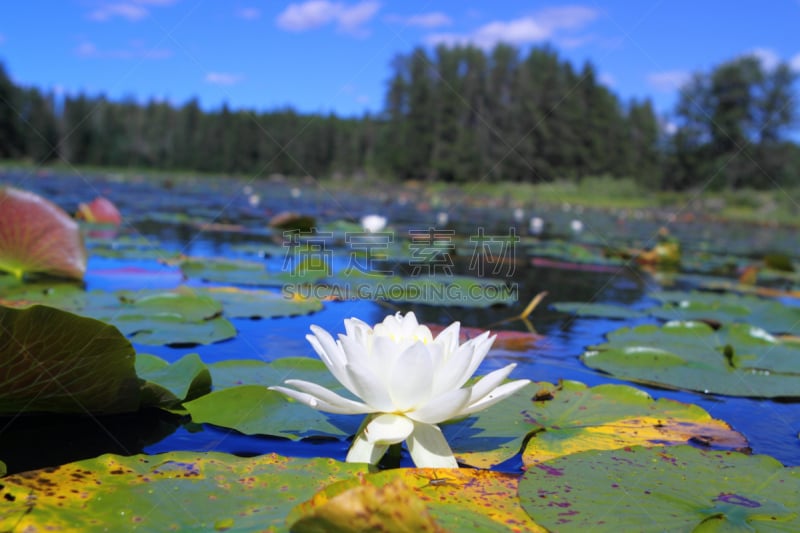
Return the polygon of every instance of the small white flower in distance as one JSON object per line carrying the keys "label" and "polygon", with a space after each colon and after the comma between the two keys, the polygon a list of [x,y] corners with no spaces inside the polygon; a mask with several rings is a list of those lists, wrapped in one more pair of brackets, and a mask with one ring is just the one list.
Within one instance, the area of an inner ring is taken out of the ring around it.
{"label": "small white flower in distance", "polygon": [[365,216],[361,218],[361,225],[365,232],[374,233],[379,232],[385,228],[387,223],[387,219],[382,216],[374,214],[370,214]]}
{"label": "small white flower in distance", "polygon": [[346,332],[336,340],[326,331],[316,326],[311,326],[313,334],[306,337],[331,372],[359,401],[349,399],[315,383],[302,380],[286,380],[288,387],[278,386],[270,388],[318,410],[342,414],[370,414],[349,450],[346,461],[376,464],[391,445],[405,441],[416,467],[458,467],[455,457],[437,424],[482,410],[506,398],[530,382],[524,379],[503,383],[516,365],[510,364],[488,374],[469,387],[463,387],[486,356],[495,338],[486,332],[459,345],[460,324],[456,321],[434,338],[429,328],[418,323],[414,313],[410,312],[404,316],[400,313],[388,316],[373,328],[357,318],[345,319]]}

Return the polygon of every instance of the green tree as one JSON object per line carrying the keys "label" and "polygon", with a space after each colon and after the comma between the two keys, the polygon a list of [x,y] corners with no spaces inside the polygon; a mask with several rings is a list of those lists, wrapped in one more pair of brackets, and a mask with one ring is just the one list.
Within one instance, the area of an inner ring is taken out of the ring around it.
{"label": "green tree", "polygon": [[717,187],[725,186],[735,188],[746,186],[763,187],[786,182],[792,178],[782,166],[789,154],[785,149],[786,133],[795,121],[796,107],[793,90],[796,75],[785,63],[773,69],[766,69],[759,59],[747,56],[718,65],[709,73],[697,73],[682,90],[676,109],[676,116],[679,127],[672,144],[671,174],[682,177],[680,183],[667,183],[674,188],[707,183]]}

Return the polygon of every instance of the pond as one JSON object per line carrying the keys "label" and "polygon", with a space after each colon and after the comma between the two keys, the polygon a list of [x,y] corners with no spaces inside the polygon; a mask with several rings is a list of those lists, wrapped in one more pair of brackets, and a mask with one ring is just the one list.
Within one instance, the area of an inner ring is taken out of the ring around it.
{"label": "pond", "polygon": [[[90,254],[85,280],[86,291],[227,287],[268,290],[284,296],[302,286],[287,278],[282,287],[247,279],[247,272],[215,273],[207,269],[215,262],[258,263],[271,272],[308,267],[309,253],[321,254],[324,270],[334,279],[346,270],[385,271],[411,279],[422,279],[429,274],[466,280],[457,293],[404,293],[394,301],[329,298],[343,295],[326,287],[321,308],[311,313],[269,318],[230,318],[237,332],[233,338],[211,343],[141,344],[131,337],[137,353],[152,354],[172,363],[193,352],[207,364],[242,359],[269,361],[292,356],[316,357],[305,337],[313,323],[333,333],[343,332],[343,318],[357,317],[372,325],[394,311],[414,311],[421,323],[445,325],[458,320],[464,327],[520,332],[521,343],[497,343],[477,373],[481,375],[512,362],[518,364],[511,377],[554,383],[571,379],[592,386],[605,383],[631,384],[655,397],[696,404],[744,435],[754,453],[771,455],[787,466],[800,465],[800,393],[767,395],[716,394],[713,374],[706,386],[683,386],[655,379],[617,379],[618,372],[593,369],[581,355],[608,341],[613,331],[650,324],[660,328],[671,318],[703,318],[718,338],[725,311],[756,314],[749,305],[764,295],[744,295],[738,312],[728,304],[695,307],[678,297],[700,288],[706,295],[734,295],[755,288],[737,282],[742,272],[768,255],[780,254],[798,266],[798,228],[730,223],[689,210],[599,211],[568,205],[520,205],[513,200],[476,199],[461,191],[428,195],[422,186],[333,189],[331,185],[308,181],[116,176],[33,175],[8,171],[0,175],[0,184],[36,192],[74,214],[80,204],[101,195],[112,200],[124,216],[119,229],[90,227],[87,240]],[[350,443],[341,439],[288,439],[245,434],[207,424],[175,424],[170,417],[141,413],[100,418],[30,416],[3,418],[0,457],[13,473],[105,454],[157,453],[178,450],[227,452],[248,457],[273,452],[288,456],[344,458]],[[680,268],[636,264],[634,251],[652,249],[663,236],[662,227],[668,227],[670,238],[681,244]],[[768,270],[759,277],[784,308],[798,310],[798,277],[793,273]],[[289,211],[313,217],[314,230],[287,231],[267,225],[274,216]],[[389,225],[379,234],[364,236],[358,221],[369,213],[385,216]],[[525,320],[514,319],[535,296],[546,291],[547,295]],[[521,472],[520,455],[494,466],[495,471]],[[799,335],[800,319],[788,325],[775,333]],[[188,260],[195,261],[198,276],[185,268]],[[412,461],[404,454],[398,464],[409,467]],[[485,285],[473,280],[491,278],[498,283]],[[565,303],[594,305],[576,310]],[[721,346],[721,354],[735,344]]]}

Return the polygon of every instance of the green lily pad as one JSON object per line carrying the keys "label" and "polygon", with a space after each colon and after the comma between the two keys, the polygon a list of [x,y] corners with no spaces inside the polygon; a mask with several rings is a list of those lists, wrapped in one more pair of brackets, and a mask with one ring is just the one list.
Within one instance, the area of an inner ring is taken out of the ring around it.
{"label": "green lily pad", "polygon": [[24,412],[87,413],[117,413],[133,411],[139,408],[139,382],[134,367],[135,352],[129,341],[112,325],[50,307],[37,305],[24,309],[0,308],[0,380],[0,413],[15,415]]}
{"label": "green lily pad", "polygon": [[470,469],[432,469],[403,468],[387,470],[338,482],[325,488],[308,501],[297,506],[286,518],[293,531],[321,532],[330,531],[433,531],[464,531],[499,532],[518,531],[541,532],[546,531],[529,517],[521,506],[517,497],[519,476],[491,471]]}
{"label": "green lily pad", "polygon": [[242,385],[260,385],[265,387],[282,384],[286,379],[300,379],[317,383],[331,390],[339,392],[345,389],[341,384],[330,372],[323,362],[319,359],[307,357],[288,357],[277,359],[268,363],[256,360],[226,360],[209,365],[215,390]]}
{"label": "green lily pad", "polygon": [[761,329],[745,324],[729,324],[716,331],[706,324],[698,322],[669,322],[663,326],[645,325],[632,328],[624,327],[609,334],[607,343],[592,348],[583,354],[582,359],[587,366],[609,373],[619,378],[672,388],[687,389],[705,393],[764,398],[800,398],[800,344],[778,340]]}
{"label": "green lily pad", "polygon": [[696,291],[689,292],[675,291],[664,291],[649,295],[665,303],[662,307],[649,310],[651,315],[668,320],[705,320],[723,323],[738,322],[745,322],[774,333],[791,333],[797,330],[800,320],[800,307],[791,307],[774,300],[745,295]]}
{"label": "green lily pad", "polygon": [[173,452],[154,456],[138,455],[128,457],[106,455],[57,467],[9,476],[3,479],[4,504],[0,508],[0,531],[64,531],[89,530],[126,531],[136,529],[155,531],[289,531],[284,519],[292,508],[327,485],[366,472],[365,465],[343,463],[328,459],[292,459],[273,454],[250,458],[242,458],[220,453]]}
{"label": "green lily pad", "polygon": [[102,318],[111,321],[135,342],[148,345],[209,344],[236,337],[236,328],[222,316],[222,304],[207,296],[199,295],[186,287],[171,291],[139,291],[135,293],[120,292],[122,302],[121,309],[91,310]]}
{"label": "green lily pad", "polygon": [[249,286],[256,286],[279,287],[289,283],[306,283],[321,279],[327,275],[325,268],[318,270],[303,268],[293,271],[269,272],[263,262],[214,258],[205,258],[203,259],[189,259],[182,262],[180,267],[185,276],[191,278],[196,278],[211,282]]}
{"label": "green lily pad", "polygon": [[527,439],[521,458],[527,466],[560,456],[590,449],[612,449],[635,445],[655,446],[693,442],[731,449],[745,449],[748,441],[724,422],[713,418],[700,407],[667,399],[655,400],[646,393],[631,386],[608,384],[591,387],[572,381],[564,381],[557,385],[544,382],[530,385],[498,404],[464,421],[446,425],[442,428],[460,462],[483,468],[494,466],[518,453]]}
{"label": "green lily pad", "polygon": [[234,318],[267,318],[302,315],[313,313],[322,309],[322,302],[316,298],[303,298],[299,297],[293,298],[275,292],[263,290],[246,290],[234,287],[213,287],[200,292],[222,303],[226,317]]}
{"label": "green lily pad", "polygon": [[70,278],[83,279],[87,264],[87,254],[79,226],[71,217],[58,206],[46,199],[33,193],[8,187],[0,188],[0,270],[9,272],[20,280],[26,274],[41,273]]}
{"label": "green lily pad", "polygon": [[666,531],[800,531],[800,468],[787,468],[768,456],[751,456],[739,453],[699,450],[685,445],[666,448],[631,447],[612,451],[589,451],[555,459],[528,469],[519,483],[519,495],[522,505],[532,518],[549,530],[562,532]]}
{"label": "green lily pad", "polygon": [[557,311],[573,314],[580,316],[587,316],[603,318],[622,319],[643,318],[646,314],[638,310],[611,304],[591,303],[569,302],[557,302],[551,306]]}
{"label": "green lily pad", "polygon": [[108,292],[104,291],[84,291],[73,283],[38,283],[27,286],[18,284],[9,286],[0,299],[0,303],[16,307],[26,307],[37,303],[41,303],[115,324],[126,336],[141,344],[162,345],[209,344],[236,337],[236,330],[232,323],[222,316],[222,304],[209,296],[201,294],[187,287],[182,287],[172,290],[149,290]]}
{"label": "green lily pad", "polygon": [[157,406],[172,407],[185,400],[191,400],[210,392],[212,383],[210,371],[197,354],[188,354],[172,364],[156,356],[148,354],[137,354],[135,367],[138,376],[147,381],[143,387],[146,392],[143,399],[144,404]]}
{"label": "green lily pad", "polygon": [[248,435],[258,434],[289,438],[293,440],[313,436],[346,437],[348,434],[330,423],[325,414],[288,399],[281,393],[269,390],[266,386],[252,385],[243,385],[215,391],[183,405],[196,423],[206,423],[233,429]]}

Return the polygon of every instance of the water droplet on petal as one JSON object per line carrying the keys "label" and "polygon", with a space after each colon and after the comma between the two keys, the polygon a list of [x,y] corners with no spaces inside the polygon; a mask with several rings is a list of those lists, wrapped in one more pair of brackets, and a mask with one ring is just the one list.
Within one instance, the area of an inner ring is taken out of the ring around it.
{"label": "water droplet on petal", "polygon": [[313,408],[315,408],[318,406],[319,402],[315,399],[310,399],[309,401],[309,405]]}

